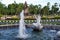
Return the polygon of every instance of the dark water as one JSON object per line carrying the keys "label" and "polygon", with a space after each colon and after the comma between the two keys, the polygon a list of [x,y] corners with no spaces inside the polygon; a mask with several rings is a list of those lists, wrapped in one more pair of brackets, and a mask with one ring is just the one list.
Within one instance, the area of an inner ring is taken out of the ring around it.
{"label": "dark water", "polygon": [[40,32],[36,32],[29,28],[26,30],[28,30],[28,34],[31,36],[25,39],[21,39],[17,38],[16,37],[18,33],[18,28],[14,28],[12,29],[3,29],[5,30],[1,29],[0,32],[0,40],[54,40],[55,35],[56,37],[56,32],[58,31],[54,30],[50,30],[44,29]]}

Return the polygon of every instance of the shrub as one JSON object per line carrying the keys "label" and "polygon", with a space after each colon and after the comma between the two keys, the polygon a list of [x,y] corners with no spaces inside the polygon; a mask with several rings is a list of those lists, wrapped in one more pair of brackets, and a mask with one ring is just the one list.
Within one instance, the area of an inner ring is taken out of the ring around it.
{"label": "shrub", "polygon": [[0,17],[2,17],[2,14],[0,14]]}
{"label": "shrub", "polygon": [[55,16],[55,19],[60,19],[60,16]]}

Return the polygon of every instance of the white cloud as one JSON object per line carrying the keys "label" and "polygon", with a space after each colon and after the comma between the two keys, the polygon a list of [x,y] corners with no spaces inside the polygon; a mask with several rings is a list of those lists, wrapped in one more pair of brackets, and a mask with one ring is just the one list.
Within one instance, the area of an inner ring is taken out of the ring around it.
{"label": "white cloud", "polygon": [[13,3],[15,1],[9,0],[2,0],[2,3],[7,5]]}

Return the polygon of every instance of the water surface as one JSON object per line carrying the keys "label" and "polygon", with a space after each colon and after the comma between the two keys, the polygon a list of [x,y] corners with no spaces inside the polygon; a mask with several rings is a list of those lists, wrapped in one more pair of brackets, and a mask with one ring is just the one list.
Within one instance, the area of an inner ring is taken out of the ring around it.
{"label": "water surface", "polygon": [[40,32],[36,32],[29,28],[27,28],[28,33],[27,31],[27,33],[31,36],[25,39],[19,39],[15,37],[18,35],[18,30],[20,29],[16,28],[11,29],[7,28],[9,29],[1,29],[0,32],[0,40],[54,40],[55,35],[56,37],[56,32],[58,31],[54,30],[50,30],[44,29]]}

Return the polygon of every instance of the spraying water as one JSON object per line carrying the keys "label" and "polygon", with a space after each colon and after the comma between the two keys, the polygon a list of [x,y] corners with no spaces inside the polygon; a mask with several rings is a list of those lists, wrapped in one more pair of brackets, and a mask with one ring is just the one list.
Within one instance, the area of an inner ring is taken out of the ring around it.
{"label": "spraying water", "polygon": [[29,35],[26,34],[26,31],[24,19],[24,10],[22,10],[22,12],[20,14],[19,26],[19,32],[18,37],[21,38],[25,38]]}
{"label": "spraying water", "polygon": [[36,19],[37,20],[37,24],[40,24],[41,19],[42,18],[38,15]]}
{"label": "spraying water", "polygon": [[37,19],[36,17],[38,27],[40,28],[38,29],[42,29],[43,27],[41,24],[41,16],[38,15]]}
{"label": "spraying water", "polygon": [[35,26],[36,26],[36,28],[42,29],[43,27],[41,24],[41,16],[39,15],[36,17],[35,17],[37,21],[37,22],[32,24]]}

